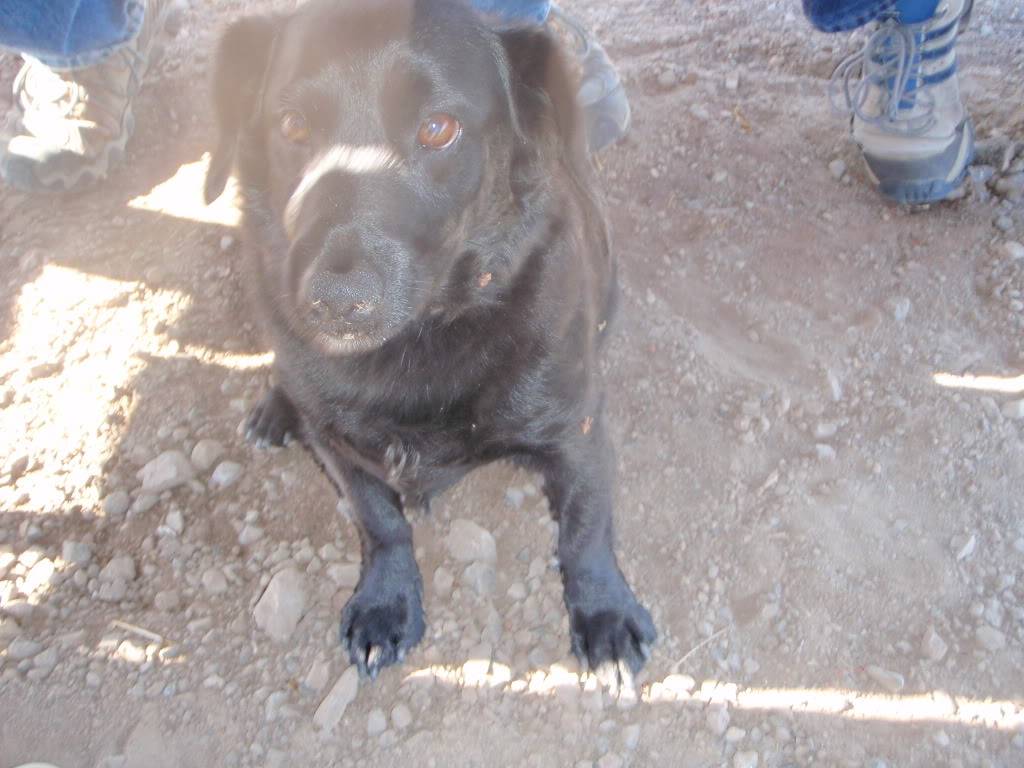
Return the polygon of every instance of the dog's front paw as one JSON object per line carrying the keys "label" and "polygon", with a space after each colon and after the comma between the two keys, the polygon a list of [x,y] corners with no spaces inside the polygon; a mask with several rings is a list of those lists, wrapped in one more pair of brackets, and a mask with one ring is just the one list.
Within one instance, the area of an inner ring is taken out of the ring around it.
{"label": "dog's front paw", "polygon": [[403,661],[407,652],[420,642],[424,634],[425,624],[421,593],[422,587],[419,573],[409,552],[409,563],[403,562],[386,564],[376,560],[363,575],[358,588],[343,610],[340,630],[342,643],[348,652],[352,664],[356,665],[361,676],[375,679],[381,669]]}
{"label": "dog's front paw", "polygon": [[298,432],[299,421],[297,412],[291,402],[278,388],[274,387],[269,390],[262,399],[251,411],[246,422],[245,433],[246,440],[261,448],[286,445]]}
{"label": "dog's front paw", "polygon": [[576,584],[567,584],[566,601],[570,619],[571,649],[579,661],[601,677],[609,675],[608,683],[613,685],[627,682],[624,678],[638,673],[650,656],[650,649],[658,636],[649,611],[639,603],[620,575],[620,582],[611,588],[588,579]]}

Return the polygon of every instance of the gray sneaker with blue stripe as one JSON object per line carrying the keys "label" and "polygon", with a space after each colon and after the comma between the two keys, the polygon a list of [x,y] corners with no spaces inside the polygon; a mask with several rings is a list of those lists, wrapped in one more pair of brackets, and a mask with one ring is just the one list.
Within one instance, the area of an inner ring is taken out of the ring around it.
{"label": "gray sneaker with blue stripe", "polygon": [[862,50],[846,59],[837,67],[830,84],[833,104],[852,116],[852,136],[861,149],[870,175],[881,193],[899,203],[920,204],[940,201],[952,195],[962,184],[973,156],[974,140],[973,125],[961,99],[957,76],[956,40],[969,17],[974,0],[941,0],[931,19],[919,24],[902,24],[895,18],[881,19]]}

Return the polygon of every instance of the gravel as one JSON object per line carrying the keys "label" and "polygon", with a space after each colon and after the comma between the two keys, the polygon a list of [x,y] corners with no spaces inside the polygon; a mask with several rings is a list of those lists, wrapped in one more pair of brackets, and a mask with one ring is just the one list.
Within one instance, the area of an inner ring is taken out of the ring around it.
{"label": "gravel", "polygon": [[1007,418],[1014,420],[1024,420],[1024,399],[1018,399],[1004,403],[1001,409],[1002,414]]}
{"label": "gravel", "polygon": [[1006,648],[1006,638],[1003,632],[991,626],[985,625],[977,628],[975,632],[975,639],[979,648],[988,652],[996,652]]}
{"label": "gravel", "polygon": [[228,588],[227,580],[222,570],[218,568],[209,568],[202,574],[202,583],[205,590],[212,595],[220,595],[226,592]]}
{"label": "gravel", "polygon": [[468,588],[481,597],[487,597],[493,594],[496,588],[497,574],[493,564],[486,562],[475,562],[465,569],[460,581]]}
{"label": "gravel", "polygon": [[67,540],[62,545],[62,559],[66,562],[82,567],[88,566],[92,560],[92,550],[91,546],[85,543],[71,540]]}
{"label": "gravel", "polygon": [[102,581],[108,581],[121,580],[127,583],[135,580],[137,573],[134,561],[130,556],[124,555],[119,555],[112,558],[100,572],[98,577]]}
{"label": "gravel", "polygon": [[326,570],[327,575],[339,588],[354,589],[358,584],[361,570],[361,566],[357,564],[339,564],[335,563],[328,566]]}
{"label": "gravel", "polygon": [[408,706],[401,702],[393,708],[391,714],[391,721],[396,730],[404,730],[412,724],[413,720],[412,712]]}
{"label": "gravel", "polygon": [[375,708],[368,713],[367,722],[367,734],[372,737],[380,734],[387,730],[387,720],[385,714],[381,708]]}
{"label": "gravel", "polygon": [[733,758],[733,768],[757,768],[759,761],[759,756],[757,752],[751,751],[740,751],[735,754]]}
{"label": "gravel", "polygon": [[225,453],[225,448],[220,442],[210,439],[202,439],[196,443],[191,453],[191,461],[196,470],[203,472],[209,471]]}
{"label": "gravel", "polygon": [[476,561],[483,561],[494,562],[496,558],[496,543],[491,533],[474,522],[463,519],[458,519],[452,522],[450,532],[446,539],[446,544],[450,554],[454,559],[465,562]]}
{"label": "gravel", "polygon": [[435,592],[441,597],[446,597],[451,594],[454,583],[454,576],[449,570],[443,567],[438,567],[433,574],[433,583]]}
{"label": "gravel", "polygon": [[105,514],[109,517],[114,518],[121,518],[126,514],[131,504],[131,497],[125,490],[116,490],[109,494],[102,500],[101,505]]}
{"label": "gravel", "polygon": [[715,735],[720,736],[724,735],[728,728],[730,720],[730,715],[727,708],[723,705],[719,704],[711,704],[708,708],[706,713],[705,720],[706,725],[709,731]]}
{"label": "gravel", "polygon": [[242,474],[242,466],[236,462],[228,461],[224,461],[217,465],[210,478],[209,484],[211,488],[219,490],[228,488],[236,483]]}
{"label": "gravel", "polygon": [[867,675],[875,682],[885,690],[890,693],[898,693],[905,685],[905,678],[900,674],[875,665],[871,665],[866,668]]}
{"label": "gravel", "polygon": [[136,475],[142,481],[142,491],[154,494],[159,494],[185,484],[195,478],[195,471],[189,458],[180,450],[168,450],[149,462]]}
{"label": "gravel", "polygon": [[934,627],[929,627],[922,638],[919,650],[922,657],[930,661],[936,662],[942,660],[945,656],[948,650],[948,644],[939,636]]}
{"label": "gravel", "polygon": [[7,657],[15,661],[19,661],[31,658],[37,655],[43,650],[44,646],[39,642],[22,637],[18,637],[11,642],[7,649]]}
{"label": "gravel", "polygon": [[838,158],[831,161],[828,165],[829,172],[835,180],[839,181],[846,175],[847,167],[844,160]]}
{"label": "gravel", "polygon": [[180,594],[175,590],[165,590],[157,593],[154,598],[154,605],[158,611],[168,613],[173,612],[178,609],[181,603]]}
{"label": "gravel", "polygon": [[286,642],[291,636],[305,611],[307,603],[306,583],[302,574],[293,568],[285,568],[273,577],[254,608],[253,614],[256,624],[273,639],[280,643]]}

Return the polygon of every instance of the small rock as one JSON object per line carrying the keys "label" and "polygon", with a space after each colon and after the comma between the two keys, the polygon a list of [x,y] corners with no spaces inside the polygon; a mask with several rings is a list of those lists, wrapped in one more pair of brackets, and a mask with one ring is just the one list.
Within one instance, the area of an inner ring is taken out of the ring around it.
{"label": "small rock", "polygon": [[834,437],[838,432],[839,426],[834,422],[824,422],[816,424],[814,434],[816,440],[824,440]]}
{"label": "small rock", "polygon": [[837,457],[837,452],[832,446],[824,443],[817,443],[815,446],[815,453],[818,459],[822,461],[835,461]]}
{"label": "small rock", "polygon": [[164,524],[165,529],[175,535],[179,536],[184,532],[185,524],[183,513],[180,509],[174,508],[167,515]]}
{"label": "small rock", "polygon": [[447,597],[451,593],[454,582],[454,577],[450,571],[442,567],[440,567],[435,570],[433,577],[433,583],[435,592],[441,597]]}
{"label": "small rock", "polygon": [[1024,399],[1019,399],[1004,403],[1001,409],[1002,414],[1007,418],[1014,420],[1024,420]]}
{"label": "small rock", "polygon": [[256,624],[276,641],[282,643],[289,639],[305,611],[307,601],[305,580],[302,574],[293,568],[285,568],[273,577],[255,607],[253,613]]}
{"label": "small rock", "polygon": [[457,519],[452,523],[449,535],[446,538],[446,544],[451,555],[457,560],[466,562],[471,561],[483,561],[494,562],[496,558],[496,544],[494,538],[490,532],[473,522],[465,519]]}
{"label": "small rock", "polygon": [[219,464],[214,471],[211,476],[209,484],[212,489],[225,489],[237,482],[242,472],[242,466],[236,462],[224,461]]}
{"label": "small rock", "polygon": [[235,242],[235,238],[230,235],[223,235],[220,241],[220,250],[223,252],[227,252],[234,246]]}
{"label": "small rock", "polygon": [[730,726],[726,731],[724,736],[727,743],[736,744],[742,741],[746,736],[746,730],[735,726]]}
{"label": "small rock", "polygon": [[890,305],[895,320],[900,323],[904,322],[910,314],[911,308],[911,302],[909,298],[905,297],[898,297],[893,299]]}
{"label": "small rock", "polygon": [[1004,253],[1010,258],[1014,260],[1024,259],[1024,245],[1016,241],[1005,241],[1002,246]]}
{"label": "small rock", "polygon": [[43,649],[43,644],[26,638],[18,637],[11,642],[7,649],[7,657],[15,661],[19,661],[33,657],[40,653]]}
{"label": "small rock", "polygon": [[1008,200],[1016,202],[1024,199],[1024,173],[1012,173],[997,179],[993,184],[993,188],[996,193]]}
{"label": "small rock", "polygon": [[613,752],[609,752],[600,758],[597,763],[598,768],[621,768],[624,764],[623,758]]}
{"label": "small rock", "polygon": [[877,666],[871,665],[866,668],[867,675],[884,689],[891,693],[898,693],[905,686],[905,681],[904,676]]}
{"label": "small rock", "polygon": [[829,171],[833,178],[838,181],[842,179],[846,174],[847,168],[845,161],[839,158],[836,158],[829,163],[828,166]]}
{"label": "small rock", "polygon": [[127,594],[127,584],[123,579],[117,578],[116,579],[101,582],[99,590],[97,595],[100,600],[106,602],[119,602],[125,598]]}
{"label": "small rock", "polygon": [[62,559],[67,563],[72,563],[80,567],[88,566],[92,559],[92,548],[86,543],[69,540],[63,543],[62,548]]}
{"label": "small rock", "polygon": [[505,500],[508,505],[518,510],[522,505],[525,499],[525,495],[523,491],[517,488],[510,488],[506,490],[505,496]]}
{"label": "small rock", "polygon": [[131,503],[131,499],[128,493],[123,490],[118,490],[109,494],[102,500],[101,504],[105,514],[111,518],[118,519],[124,516],[127,512]]}
{"label": "small rock", "polygon": [[113,557],[100,572],[99,577],[100,581],[112,581],[118,579],[128,582],[134,581],[137,574],[136,567],[132,558],[126,555],[122,555]]}
{"label": "small rock", "polygon": [[975,632],[975,637],[978,647],[988,652],[995,652],[1004,649],[1006,645],[1006,638],[1003,632],[991,626],[985,625],[977,628]]}
{"label": "small rock", "polygon": [[976,535],[972,533],[968,536],[959,536],[954,538],[953,543],[953,547],[956,552],[956,560],[961,561],[965,560],[973,554],[976,548],[977,542]]}
{"label": "small rock", "polygon": [[330,669],[330,664],[326,659],[320,658],[314,661],[302,682],[302,687],[307,691],[311,693],[318,693],[324,689],[329,681]]}
{"label": "small rock", "polygon": [[676,72],[671,69],[665,69],[660,72],[657,78],[657,83],[659,87],[667,90],[672,88],[677,84],[678,80]]}
{"label": "small rock", "polygon": [[131,507],[131,513],[134,515],[142,514],[153,508],[159,501],[159,497],[156,493],[143,492],[137,496]]}
{"label": "small rock", "polygon": [[932,737],[935,744],[944,749],[949,747],[951,743],[949,736],[943,731],[937,731]]}
{"label": "small rock", "polygon": [[189,482],[194,478],[195,472],[190,460],[181,450],[170,450],[164,452],[144,466],[137,475],[141,479],[143,490],[153,494],[158,494]]}
{"label": "small rock", "polygon": [[339,588],[353,589],[357,586],[360,577],[361,567],[359,564],[341,564],[333,563],[326,568],[327,576],[332,579]]}
{"label": "small rock", "polygon": [[384,712],[379,708],[375,708],[368,713],[367,722],[367,734],[372,737],[383,733],[387,728],[387,721]]}
{"label": "small rock", "polygon": [[948,644],[941,638],[933,627],[929,627],[922,639],[920,647],[920,653],[924,658],[934,662],[940,661],[946,654],[948,650]]}
{"label": "small rock", "polygon": [[212,595],[220,595],[227,591],[228,585],[224,572],[217,568],[209,568],[202,574],[202,582],[203,586],[208,593]]}
{"label": "small rock", "polygon": [[246,524],[239,533],[238,540],[241,547],[249,547],[262,539],[264,535],[263,529],[258,526]]}
{"label": "small rock", "polygon": [[180,606],[180,594],[175,590],[165,590],[157,593],[154,598],[154,605],[157,610],[166,613],[174,612]]}
{"label": "small rock", "polygon": [[729,725],[730,719],[730,715],[727,708],[723,705],[719,704],[712,704],[708,707],[705,720],[708,730],[716,736],[723,736]]}
{"label": "small rock", "polygon": [[641,726],[638,724],[632,724],[625,727],[622,734],[623,744],[627,750],[632,751],[636,749],[639,744],[641,733]]}
{"label": "small rock", "polygon": [[225,449],[223,445],[217,441],[210,439],[201,439],[194,447],[191,453],[191,462],[198,471],[203,472],[209,471],[225,453]]}
{"label": "small rock", "polygon": [[358,671],[355,666],[351,666],[344,672],[318,707],[313,718],[314,725],[323,730],[330,731],[334,729],[343,717],[348,706],[355,700],[358,690],[359,682]]}
{"label": "small rock", "polygon": [[732,92],[738,91],[740,77],[738,72],[732,72],[727,75],[725,79],[725,89]]}
{"label": "small rock", "polygon": [[528,593],[525,585],[521,582],[516,581],[510,585],[507,591],[507,596],[512,600],[517,602],[525,599]]}
{"label": "small rock", "polygon": [[50,648],[35,656],[33,660],[33,668],[42,671],[45,675],[49,675],[56,666],[59,660],[58,650],[55,648]]}
{"label": "small rock", "polygon": [[487,562],[474,562],[463,572],[461,580],[464,585],[481,597],[487,597],[494,593],[496,586],[496,571],[493,565]]}
{"label": "small rock", "polygon": [[20,635],[21,629],[17,621],[12,617],[0,616],[0,641],[9,640],[14,638]]}
{"label": "small rock", "polygon": [[751,751],[742,751],[736,753],[733,758],[733,768],[757,768],[759,761],[759,756],[757,752]]}
{"label": "small rock", "polygon": [[998,230],[1005,233],[1009,233],[1013,228],[1013,219],[1010,217],[1005,215],[1001,215],[996,217],[993,223]]}
{"label": "small rock", "polygon": [[410,708],[404,704],[398,704],[393,709],[391,713],[391,721],[396,730],[404,730],[412,724],[413,718]]}

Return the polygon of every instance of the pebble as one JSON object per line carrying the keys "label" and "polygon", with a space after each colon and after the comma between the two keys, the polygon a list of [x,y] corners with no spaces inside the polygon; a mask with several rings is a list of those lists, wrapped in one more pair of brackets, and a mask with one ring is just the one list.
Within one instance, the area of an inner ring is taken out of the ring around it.
{"label": "pebble", "polygon": [[290,638],[305,611],[307,600],[305,579],[302,574],[293,568],[285,568],[273,577],[254,608],[253,613],[256,624],[276,641],[282,643]]}
{"label": "pebble", "polygon": [[122,518],[127,512],[131,503],[131,499],[128,493],[123,490],[118,490],[109,494],[102,500],[101,504],[105,514],[109,517],[114,518]]}
{"label": "pebble", "polygon": [[978,645],[981,649],[990,652],[995,652],[1004,649],[1006,645],[1006,638],[1003,632],[990,626],[986,625],[977,628],[975,632],[975,638]]}
{"label": "pebble", "polygon": [[729,725],[730,719],[730,715],[727,708],[720,704],[712,704],[707,709],[705,720],[708,730],[718,737],[724,735]]}
{"label": "pebble", "polygon": [[977,539],[975,533],[968,536],[955,537],[953,541],[953,548],[957,551],[956,558],[957,561],[962,561],[970,557],[975,551],[977,543]]}
{"label": "pebble", "polygon": [[224,235],[220,240],[220,250],[224,252],[228,251],[235,245],[236,239],[230,235]]}
{"label": "pebble", "polygon": [[474,562],[463,572],[461,580],[464,585],[481,597],[487,597],[494,593],[496,586],[496,571],[492,563],[485,562]]}
{"label": "pebble", "polygon": [[86,543],[69,540],[63,543],[62,548],[62,559],[67,563],[72,563],[80,567],[88,566],[92,559],[92,548]]}
{"label": "pebble", "polygon": [[190,460],[181,450],[168,450],[149,462],[137,473],[137,477],[142,481],[143,490],[153,494],[158,494],[189,482],[194,478],[195,472]]}
{"label": "pebble", "polygon": [[866,668],[867,675],[884,689],[891,693],[896,693],[903,689],[905,685],[905,678],[900,674],[883,668],[878,666],[871,665]]}
{"label": "pebble", "polygon": [[341,564],[333,563],[327,567],[326,572],[328,576],[339,588],[354,589],[359,582],[361,567],[359,564]]}
{"label": "pebble", "polygon": [[638,724],[631,724],[623,729],[622,739],[624,745],[627,750],[632,751],[638,747],[641,735],[641,726]]}
{"label": "pebble", "polygon": [[735,726],[730,726],[726,731],[724,736],[726,742],[735,744],[740,742],[745,738],[747,733],[746,730]]}
{"label": "pebble", "polygon": [[598,768],[621,768],[624,764],[623,758],[613,752],[609,752],[600,758],[597,763]]}
{"label": "pebble", "polygon": [[40,653],[44,649],[41,643],[26,638],[18,637],[11,642],[7,649],[7,657],[15,661],[19,661],[31,658]]}
{"label": "pebble", "polygon": [[0,641],[12,639],[16,637],[20,634],[21,630],[20,626],[14,618],[5,616],[0,616]]}
{"label": "pebble", "polygon": [[922,639],[920,647],[920,653],[922,657],[931,661],[936,662],[944,658],[948,650],[948,644],[941,638],[933,627],[929,627]]}
{"label": "pebble", "polygon": [[123,579],[117,578],[110,581],[105,581],[101,583],[97,596],[101,601],[108,602],[119,602],[125,598],[127,594],[127,584]]}
{"label": "pebble", "polygon": [[759,756],[757,752],[751,751],[742,751],[735,754],[733,758],[733,768],[757,768],[759,761]]}
{"label": "pebble", "polygon": [[175,590],[165,590],[157,593],[154,598],[154,605],[158,611],[169,613],[174,611],[180,606],[180,594]]}
{"label": "pebble", "polygon": [[318,693],[324,689],[329,681],[330,673],[330,664],[326,659],[318,658],[311,666],[302,682],[302,687],[311,693]]}
{"label": "pebble", "polygon": [[510,488],[506,490],[505,496],[505,500],[508,505],[516,509],[520,508],[524,502],[525,498],[525,494],[520,488]]}
{"label": "pebble", "polygon": [[658,86],[664,89],[669,89],[677,85],[678,79],[676,72],[672,69],[665,69],[660,72],[657,78],[657,82]]}
{"label": "pebble", "polygon": [[180,509],[174,508],[167,515],[163,526],[174,535],[179,536],[184,532],[185,524],[183,513]]}
{"label": "pebble", "polygon": [[454,582],[454,577],[450,571],[443,567],[438,567],[433,574],[433,583],[435,592],[442,597],[447,597],[451,593]]}
{"label": "pebble", "polygon": [[137,574],[136,567],[132,558],[126,555],[120,555],[113,557],[100,572],[99,577],[100,581],[108,581],[121,580],[125,582],[130,582],[135,580]]}
{"label": "pebble", "polygon": [[1002,232],[1007,233],[1013,229],[1013,221],[1011,217],[1004,215],[1000,215],[993,222],[995,227]]}
{"label": "pebble", "polygon": [[220,595],[227,591],[228,586],[226,578],[222,570],[218,568],[209,568],[202,574],[202,582],[203,586],[208,593],[212,595]]}
{"label": "pebble", "polygon": [[212,489],[225,489],[235,484],[241,475],[242,471],[242,466],[236,462],[228,461],[224,461],[217,465],[210,478],[209,484]]}
{"label": "pebble", "polygon": [[391,719],[392,723],[397,730],[403,730],[409,727],[413,721],[413,716],[409,707],[402,702],[393,708],[391,714]]}
{"label": "pebble", "polygon": [[262,539],[264,535],[263,529],[258,526],[247,524],[241,530],[238,537],[239,545],[243,547],[249,547]]}
{"label": "pebble", "polygon": [[1009,401],[1003,404],[1001,411],[1006,418],[1017,420],[1024,420],[1024,399],[1019,399],[1017,400]]}
{"label": "pebble", "polygon": [[740,77],[738,72],[732,72],[727,75],[725,79],[725,88],[729,91],[734,92],[738,90]]}
{"label": "pebble", "polygon": [[383,733],[387,728],[387,721],[383,710],[379,708],[375,708],[368,713],[367,722],[367,734],[372,737]]}
{"label": "pebble", "polygon": [[355,666],[350,666],[340,677],[327,695],[322,701],[314,714],[313,721],[315,726],[323,730],[330,731],[334,729],[343,717],[347,708],[355,699],[358,692],[359,680],[358,671]]}
{"label": "pebble", "polygon": [[1002,247],[1005,254],[1010,258],[1014,260],[1024,259],[1024,245],[1016,241],[1005,241]]}
{"label": "pebble", "polygon": [[949,736],[943,731],[939,731],[933,734],[933,740],[936,745],[944,749],[949,747],[951,743]]}
{"label": "pebble", "polygon": [[527,595],[527,590],[525,585],[521,582],[516,581],[510,585],[507,591],[507,596],[512,600],[517,602],[525,599]]}
{"label": "pebble", "polygon": [[143,492],[138,495],[131,507],[132,514],[136,515],[145,513],[154,507],[159,501],[159,497],[156,493]]}
{"label": "pebble", "polygon": [[993,186],[995,192],[1008,200],[1016,202],[1024,199],[1024,173],[1011,173],[996,180]]}
{"label": "pebble", "polygon": [[815,453],[818,459],[822,461],[835,461],[837,457],[837,452],[832,446],[824,443],[817,443],[815,446]]}
{"label": "pebble", "polygon": [[446,544],[451,555],[457,560],[465,562],[474,561],[483,561],[494,562],[496,558],[496,545],[495,540],[491,533],[474,522],[463,519],[457,519],[452,523],[449,535],[446,538]]}
{"label": "pebble", "polygon": [[225,448],[220,442],[210,439],[201,439],[194,447],[191,453],[191,462],[198,471],[203,472],[209,471],[225,453]]}
{"label": "pebble", "polygon": [[910,314],[911,308],[911,302],[909,298],[905,297],[896,297],[890,304],[894,319],[900,323],[904,322]]}
{"label": "pebble", "polygon": [[59,661],[59,656],[57,648],[49,648],[36,655],[33,660],[33,668],[41,671],[44,675],[48,675],[56,666]]}
{"label": "pebble", "polygon": [[839,158],[836,158],[829,163],[828,166],[829,171],[833,178],[838,181],[842,179],[846,174],[847,168],[845,161]]}

